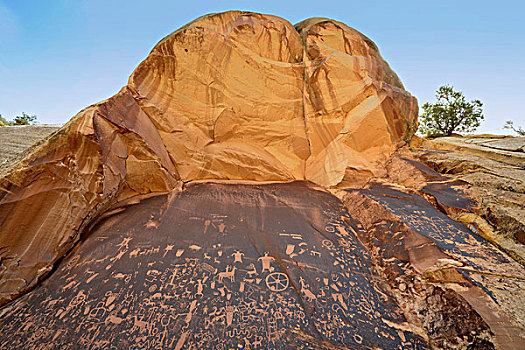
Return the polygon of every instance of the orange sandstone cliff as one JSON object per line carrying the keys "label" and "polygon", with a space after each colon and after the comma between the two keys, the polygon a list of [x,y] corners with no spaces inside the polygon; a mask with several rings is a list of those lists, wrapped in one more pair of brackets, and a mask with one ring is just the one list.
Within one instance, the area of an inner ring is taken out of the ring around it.
{"label": "orange sandstone cliff", "polygon": [[401,145],[408,125],[417,122],[417,101],[403,87],[399,79],[382,58],[375,44],[365,36],[343,24],[332,20],[316,18],[301,22],[295,27],[279,17],[252,13],[229,12],[200,17],[160,41],[132,74],[127,85],[115,96],[83,110],[0,181],[0,202],[1,214],[0,245],[9,251],[10,259],[4,262],[0,287],[1,300],[5,301],[36,283],[79,237],[80,230],[112,201],[142,194],[172,190],[186,182],[208,179],[271,181],[307,180],[328,188],[363,183],[371,177],[382,174],[385,162],[393,151]]}
{"label": "orange sandstone cliff", "polygon": [[523,345],[521,300],[500,291],[522,291],[524,266],[446,215],[474,212],[476,204],[463,192],[464,182],[447,179],[398,150],[407,144],[417,126],[417,101],[403,86],[370,39],[342,23],[324,18],[311,18],[294,26],[280,17],[247,12],[234,11],[203,16],[162,39],[115,96],[81,111],[0,179],[0,305],[0,326],[12,333],[10,339],[0,336],[0,345],[7,348],[50,346],[116,348],[213,348],[225,343],[231,348],[425,348],[518,349]]}

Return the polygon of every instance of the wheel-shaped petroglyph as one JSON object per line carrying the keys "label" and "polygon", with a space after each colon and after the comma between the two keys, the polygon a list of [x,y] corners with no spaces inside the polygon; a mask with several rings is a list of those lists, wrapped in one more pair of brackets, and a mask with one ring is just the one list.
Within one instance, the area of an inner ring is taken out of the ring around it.
{"label": "wheel-shaped petroglyph", "polygon": [[266,284],[269,289],[276,292],[283,291],[288,288],[289,284],[289,280],[287,275],[283,273],[277,272],[276,272],[269,274],[266,278]]}

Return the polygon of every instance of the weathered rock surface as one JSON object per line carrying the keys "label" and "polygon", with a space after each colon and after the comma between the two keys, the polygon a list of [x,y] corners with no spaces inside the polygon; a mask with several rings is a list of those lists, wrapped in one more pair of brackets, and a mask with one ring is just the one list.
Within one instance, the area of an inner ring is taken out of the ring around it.
{"label": "weathered rock surface", "polygon": [[494,243],[499,245],[521,261],[525,263],[525,154],[522,150],[525,145],[525,137],[499,139],[483,137],[481,138],[443,138],[425,141],[421,149],[413,149],[413,155],[436,171],[453,176],[469,184],[468,195],[478,200],[479,206],[476,211],[477,217],[470,215],[459,215],[455,218],[467,223]]}
{"label": "weathered rock surface", "polygon": [[[418,159],[431,164],[423,150],[405,148],[416,125],[417,104],[379,54],[376,45],[356,31],[334,20],[314,18],[295,25],[273,16],[241,12],[229,12],[201,17],[162,39],[131,76],[128,84],[117,95],[82,111],[0,178],[0,303],[1,348],[210,348],[423,349],[427,348],[516,349],[525,348],[524,268],[520,259],[521,243],[491,245],[479,221],[482,205],[471,197],[468,178],[451,179],[423,165]],[[514,144],[492,143],[491,151],[518,153]],[[505,163],[509,178],[517,174],[512,160]],[[487,139],[474,147],[486,147]]]}
{"label": "weathered rock surface", "polygon": [[15,165],[27,155],[32,146],[35,147],[46,137],[53,132],[57,130],[60,126],[50,125],[31,125],[29,126],[5,126],[0,129],[0,145],[2,146],[0,149],[0,176],[1,176]]}
{"label": "weathered rock surface", "polygon": [[[425,339],[411,331],[386,284],[378,278],[372,269],[369,253],[356,237],[360,225],[347,214],[343,204],[330,194],[302,183],[270,185],[208,184],[191,185],[182,192],[151,197],[134,204],[120,207],[99,222],[88,237],[38,289],[4,308],[2,329],[11,336],[0,343],[2,348],[15,348],[50,343],[60,347],[133,348],[293,348],[297,349],[353,347],[372,348],[427,348]],[[40,334],[28,340],[26,334]]]}
{"label": "weathered rock surface", "polygon": [[[0,300],[8,300],[19,291],[34,285],[73,244],[84,226],[113,200],[146,193],[167,191],[180,187],[183,182],[206,179],[235,179],[265,181],[309,180],[324,186],[335,186],[347,183],[362,183],[372,176],[381,172],[381,165],[401,141],[406,125],[416,121],[417,101],[403,89],[399,80],[380,56],[376,46],[366,37],[338,22],[318,19],[302,22],[298,31],[288,22],[277,17],[252,13],[228,12],[202,17],[169,35],[158,44],[130,77],[128,85],[112,98],[83,110],[1,181],[0,208],[3,214],[0,218],[0,245],[7,250],[0,287]],[[32,231],[33,235],[15,234]],[[22,217],[35,218],[29,222]]]}
{"label": "weathered rock surface", "polygon": [[427,140],[424,146],[435,150],[456,151],[460,153],[472,155],[486,158],[523,169],[525,168],[525,137],[507,138],[492,138],[487,135],[487,137],[472,137],[468,138],[454,137],[444,137],[433,140]]}

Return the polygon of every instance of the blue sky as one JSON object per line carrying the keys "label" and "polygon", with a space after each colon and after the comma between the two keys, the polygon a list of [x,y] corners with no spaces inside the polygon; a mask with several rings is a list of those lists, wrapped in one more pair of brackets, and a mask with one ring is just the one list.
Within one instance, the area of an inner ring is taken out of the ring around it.
{"label": "blue sky", "polygon": [[450,84],[465,94],[468,99],[480,99],[484,104],[485,119],[478,132],[506,133],[502,128],[505,120],[512,119],[517,124],[525,126],[525,27],[523,17],[525,5],[522,1],[402,1],[285,1],[262,0],[258,1],[193,1],[47,0],[0,0],[0,114],[9,119],[22,112],[37,115],[40,123],[63,123],[84,107],[113,95],[126,83],[131,72],[161,38],[197,17],[207,13],[236,9],[274,14],[295,23],[310,17],[329,17],[343,22],[367,35],[378,45],[383,56],[400,77],[408,91],[418,98],[420,105],[427,101],[433,101],[435,89],[444,84]]}

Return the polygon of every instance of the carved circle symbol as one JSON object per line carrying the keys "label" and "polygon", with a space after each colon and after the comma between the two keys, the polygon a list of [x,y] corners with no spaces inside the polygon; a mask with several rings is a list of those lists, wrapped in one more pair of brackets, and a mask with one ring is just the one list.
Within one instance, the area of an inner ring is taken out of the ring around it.
{"label": "carved circle symbol", "polygon": [[340,241],[339,239],[339,244],[344,247],[350,247],[350,243],[347,241],[343,239],[341,239]]}
{"label": "carved circle symbol", "polygon": [[322,241],[323,246],[328,249],[332,248],[333,246],[333,242],[327,239],[326,239]]}
{"label": "carved circle symbol", "polygon": [[325,228],[326,231],[331,233],[335,232],[335,228],[333,226],[329,225],[328,224]]}
{"label": "carved circle symbol", "polygon": [[271,290],[276,292],[283,291],[288,288],[289,282],[288,276],[286,274],[278,272],[275,272],[270,274],[266,277],[266,281],[267,287]]}

